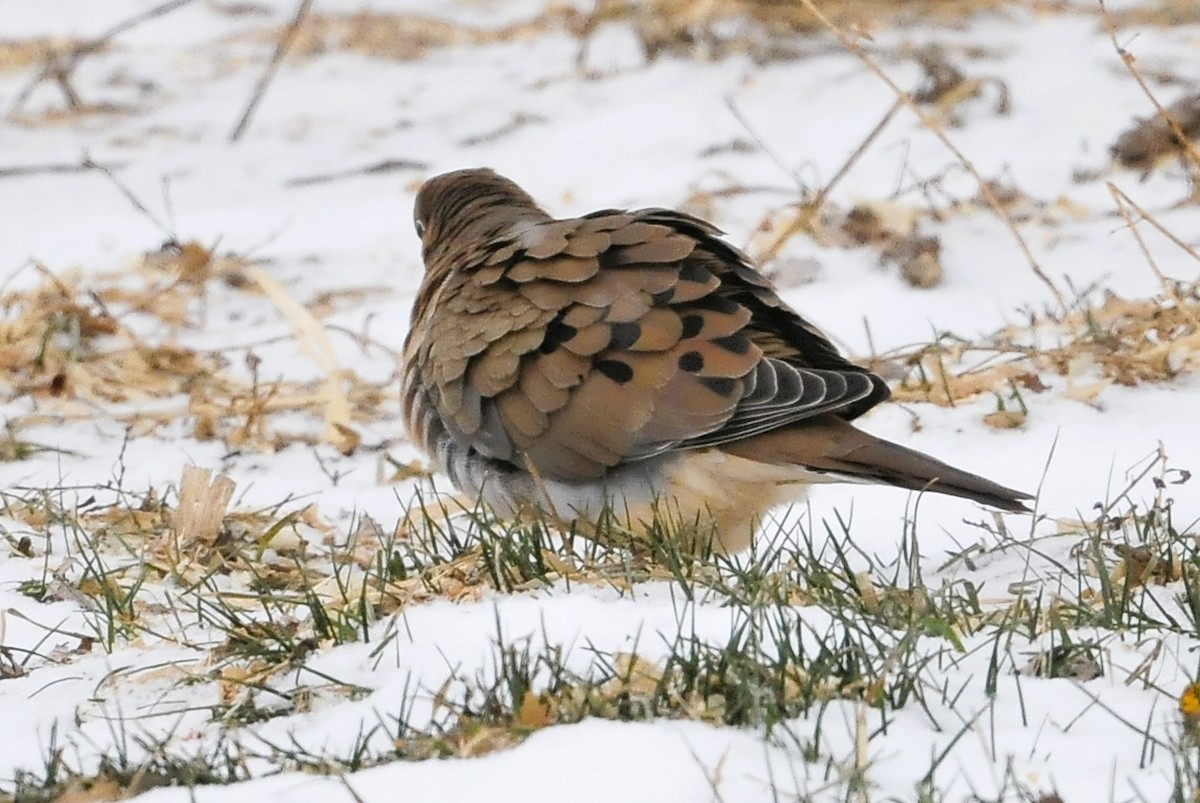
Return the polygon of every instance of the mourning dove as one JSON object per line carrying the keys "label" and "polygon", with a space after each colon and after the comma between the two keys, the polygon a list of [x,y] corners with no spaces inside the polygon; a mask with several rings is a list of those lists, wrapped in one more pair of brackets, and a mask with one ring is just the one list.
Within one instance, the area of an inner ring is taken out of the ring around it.
{"label": "mourning dove", "polygon": [[716,552],[735,552],[749,545],[756,526],[771,507],[802,499],[809,484],[840,481],[878,483],[963,497],[1007,511],[1024,512],[1027,495],[863,432],[848,423],[890,396],[883,379],[843,358],[828,338],[783,301],[746,255],[720,238],[722,232],[703,220],[670,209],[604,210],[573,219],[552,219],[520,186],[488,169],[467,169],[436,176],[421,186],[414,209],[426,270],[415,300],[404,351],[403,402],[409,433],[458,488],[507,517],[539,508],[569,521],[594,522],[605,510],[614,511],[644,538],[654,529],[653,514],[665,507],[678,521],[698,523]]}

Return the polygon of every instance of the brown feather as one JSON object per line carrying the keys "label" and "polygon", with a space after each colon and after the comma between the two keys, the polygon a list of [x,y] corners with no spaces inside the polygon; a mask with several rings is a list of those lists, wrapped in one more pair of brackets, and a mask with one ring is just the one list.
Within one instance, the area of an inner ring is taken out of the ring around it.
{"label": "brown feather", "polygon": [[1034,498],[979,476],[953,467],[928,455],[873,436],[854,427],[836,416],[826,416],[793,427],[777,430],[722,447],[729,453],[776,465],[799,465],[816,471],[831,472],[852,478],[865,479],[917,491],[930,491],[957,496],[1012,512],[1030,512],[1022,501]]}
{"label": "brown feather", "polygon": [[591,361],[575,354],[565,349],[559,349],[550,353],[542,355],[535,360],[531,361],[530,366],[541,372],[552,385],[563,389],[570,389],[578,386],[591,371]]}
{"label": "brown feather", "polygon": [[545,413],[550,413],[560,409],[566,405],[571,397],[568,389],[557,386],[549,380],[539,364],[531,364],[528,368],[522,371],[519,380],[519,388],[530,400],[537,409]]}

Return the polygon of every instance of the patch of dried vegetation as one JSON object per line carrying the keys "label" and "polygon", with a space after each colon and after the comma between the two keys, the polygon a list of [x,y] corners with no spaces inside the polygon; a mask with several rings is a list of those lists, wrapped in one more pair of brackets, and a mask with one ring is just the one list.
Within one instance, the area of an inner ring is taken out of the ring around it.
{"label": "patch of dried vegetation", "polygon": [[[1001,415],[989,414],[986,422],[997,427],[1017,426],[1024,421],[1025,411],[1021,393],[1048,391],[1052,376],[1063,380],[1065,396],[1081,402],[1097,405],[1104,390],[1114,384],[1128,386],[1167,381],[1200,371],[1200,282],[1159,297],[1127,300],[1109,292],[1099,304],[1086,305],[1065,315],[1034,316],[1028,325],[1012,325],[977,343],[946,336],[936,342],[888,353],[870,361],[874,369],[899,380],[892,397],[903,402],[927,402],[950,407],[984,393],[994,393],[1001,402]],[[1004,410],[1004,398],[1016,399],[1022,410]]]}
{"label": "patch of dried vegetation", "polygon": [[[566,553],[548,538],[545,522],[497,522],[455,504],[414,505],[389,528],[364,515],[348,527],[331,522],[316,505],[283,501],[267,508],[248,510],[235,503],[236,483],[227,476],[189,464],[178,482],[136,493],[110,486],[81,489],[85,498],[68,504],[62,489],[10,489],[0,492],[0,531],[14,558],[48,562],[42,580],[23,583],[21,592],[42,602],[71,600],[86,610],[119,617],[122,630],[157,632],[167,609],[140,592],[148,588],[172,588],[182,600],[199,593],[198,606],[218,615],[217,627],[229,634],[218,655],[239,654],[238,644],[278,619],[296,641],[311,639],[314,644],[339,643],[365,626],[409,606],[435,599],[474,603],[490,592],[517,593],[561,582],[626,587],[636,580],[672,580],[673,571],[649,557],[591,545],[587,554]],[[69,543],[65,555],[54,543],[65,534]],[[691,556],[671,555],[680,564]]]}
{"label": "patch of dried vegetation", "polygon": [[1191,0],[1148,0],[1124,9],[1108,12],[1114,23],[1121,27],[1140,26],[1149,25],[1167,27],[1200,23],[1200,6]]}
{"label": "patch of dried vegetation", "polygon": [[[41,281],[33,287],[0,294],[0,404],[26,398],[33,400],[36,411],[9,418],[13,427],[75,419],[108,418],[128,424],[136,434],[150,434],[167,425],[182,424],[199,440],[219,440],[228,448],[275,452],[294,443],[331,443],[347,455],[359,446],[358,426],[395,413],[387,385],[372,384],[335,364],[324,332],[309,309],[291,299],[265,272],[240,257],[218,255],[198,243],[170,244],[143,256],[133,270],[97,274],[85,279],[79,274],[56,275],[40,267]],[[188,347],[178,334],[198,327],[207,294],[215,281],[238,291],[262,294],[281,308],[296,330],[298,343],[315,356],[326,377],[317,381],[260,380],[255,357],[248,357],[249,373],[233,371],[225,354]],[[308,413],[326,426],[320,434],[284,429],[279,418],[291,413]],[[334,299],[316,299],[313,310],[331,310]]]}
{"label": "patch of dried vegetation", "polygon": [[[424,14],[365,11],[343,14],[325,12],[310,14],[300,25],[291,53],[308,58],[332,51],[347,51],[382,60],[407,61],[421,58],[430,50],[444,47],[517,41],[561,30],[581,40],[585,51],[589,39],[607,23],[630,25],[648,62],[666,54],[714,59],[742,52],[762,61],[793,54],[787,40],[822,31],[824,26],[799,3],[776,0],[711,0],[699,4],[690,0],[598,0],[589,10],[581,10],[571,5],[551,1],[541,13],[521,22],[491,27],[455,22]],[[914,0],[900,3],[893,0],[830,0],[822,4],[823,11],[840,26],[868,35],[876,29],[917,24],[952,25],[974,14],[1017,6],[1046,12],[1067,10],[1070,6],[1060,0]],[[265,43],[278,41],[282,30],[273,28],[252,33],[250,40]]]}
{"label": "patch of dried vegetation", "polygon": [[[741,53],[763,62],[795,54],[796,38],[823,32],[827,26],[800,3],[783,0],[712,0],[698,4],[689,0],[598,0],[592,11],[577,16],[568,30],[586,40],[605,23],[619,21],[632,25],[648,61],[663,55],[715,58]],[[875,30],[914,25],[955,25],[974,15],[1011,7],[1030,8],[1045,12],[1066,10],[1069,4],[1052,0],[920,0],[905,2],[891,0],[827,0],[821,3],[821,10],[837,27],[868,36]]]}
{"label": "patch of dried vegetation", "polygon": [[0,39],[0,72],[24,69],[72,51],[81,44],[78,40],[62,38],[35,37],[24,39]]}
{"label": "patch of dried vegetation", "polygon": [[[451,21],[434,16],[409,12],[360,11],[349,13],[318,12],[307,15],[298,26],[289,54],[303,58],[311,58],[331,52],[349,52],[385,61],[409,61],[421,59],[431,50],[445,47],[479,45],[518,40],[540,35],[569,25],[579,12],[550,3],[546,11],[526,21],[506,26],[488,27]],[[256,31],[236,38],[262,44],[275,43],[281,35],[281,28],[270,28]]]}

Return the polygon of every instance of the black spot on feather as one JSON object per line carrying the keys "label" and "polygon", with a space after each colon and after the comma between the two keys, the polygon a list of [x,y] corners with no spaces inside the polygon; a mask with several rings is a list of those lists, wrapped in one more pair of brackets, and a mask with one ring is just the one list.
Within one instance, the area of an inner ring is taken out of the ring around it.
{"label": "black spot on feather", "polygon": [[696,351],[690,351],[680,356],[678,363],[679,369],[692,373],[702,370],[704,366],[704,360],[703,355]]}
{"label": "black spot on feather", "polygon": [[550,321],[546,328],[546,333],[539,350],[542,354],[547,354],[556,350],[565,342],[577,335],[577,328],[563,322],[561,313]]}
{"label": "black spot on feather", "polygon": [[724,350],[734,354],[740,355],[745,354],[749,351],[751,343],[748,337],[740,333],[714,339],[712,342]]}
{"label": "black spot on feather", "polygon": [[692,338],[699,334],[702,330],[704,325],[704,321],[702,316],[694,314],[688,314],[681,317],[682,327],[681,339],[687,339]]}
{"label": "black spot on feather", "polygon": [[728,397],[732,396],[736,387],[737,380],[731,378],[717,377],[701,377],[700,382],[711,391],[723,397]]}
{"label": "black spot on feather", "polygon": [[641,326],[636,322],[622,322],[611,325],[611,336],[609,344],[609,348],[616,349],[626,349],[633,345],[641,336]]}
{"label": "black spot on feather", "polygon": [[607,359],[596,361],[595,366],[602,374],[618,384],[624,384],[630,381],[633,377],[634,373],[632,367],[628,364],[619,360]]}

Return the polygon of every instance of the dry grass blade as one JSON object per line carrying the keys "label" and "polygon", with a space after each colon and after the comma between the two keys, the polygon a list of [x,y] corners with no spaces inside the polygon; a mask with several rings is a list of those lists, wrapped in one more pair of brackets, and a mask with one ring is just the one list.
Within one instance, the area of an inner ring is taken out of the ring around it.
{"label": "dry grass blade", "polygon": [[300,346],[325,374],[322,390],[325,425],[324,438],[345,454],[352,453],[359,443],[359,437],[351,424],[351,404],[341,384],[341,371],[338,366],[332,345],[326,332],[308,310],[292,298],[278,281],[261,269],[252,267],[245,272],[287,317],[295,329]]}
{"label": "dry grass blade", "polygon": [[72,52],[80,46],[80,42],[46,37],[38,37],[19,40],[0,40],[0,72],[22,69],[52,57],[50,54]]}
{"label": "dry grass blade", "polygon": [[1119,197],[1120,201],[1128,206],[1138,213],[1141,221],[1149,224],[1170,241],[1190,256],[1194,260],[1200,263],[1200,253],[1192,246],[1182,240],[1172,232],[1164,227],[1160,222],[1113,184],[1109,182],[1110,191]]}
{"label": "dry grass blade", "polygon": [[[0,167],[0,178],[17,177],[21,178],[49,174],[72,174],[83,173],[95,169],[95,165],[86,161],[76,163],[48,163],[29,165],[22,165],[7,167]],[[118,169],[126,166],[127,162],[111,162],[105,168],[110,169]]]}

